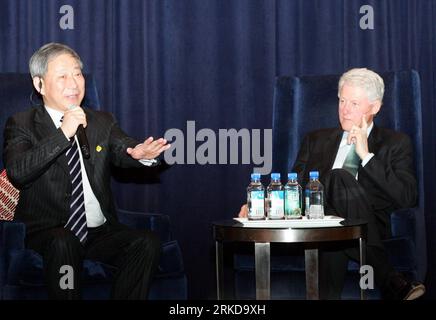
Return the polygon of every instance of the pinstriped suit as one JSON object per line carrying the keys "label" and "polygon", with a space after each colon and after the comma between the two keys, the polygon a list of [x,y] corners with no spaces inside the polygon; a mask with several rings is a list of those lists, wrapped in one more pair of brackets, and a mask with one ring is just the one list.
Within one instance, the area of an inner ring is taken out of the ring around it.
{"label": "pinstriped suit", "polygon": [[[45,263],[49,292],[52,298],[80,298],[80,289],[67,293],[59,289],[59,267],[64,264],[69,264],[80,270],[83,258],[89,258],[111,263],[126,270],[118,275],[112,293],[112,298],[145,298],[148,291],[148,283],[157,263],[160,248],[158,239],[151,233],[134,231],[119,224],[116,215],[115,206],[110,186],[110,164],[123,167],[142,167],[140,163],[129,156],[126,152],[127,147],[133,147],[139,143],[126,135],[118,126],[113,116],[106,112],[96,111],[84,108],[88,124],[86,131],[91,151],[90,158],[84,162],[89,181],[95,195],[107,220],[106,224],[91,232],[88,243],[83,247],[75,236],[70,231],[63,228],[70,214],[69,207],[71,199],[71,181],[65,152],[71,145],[61,130],[56,128],[45,108],[40,106],[14,115],[7,120],[5,128],[4,161],[8,175],[13,184],[20,189],[20,199],[14,216],[26,224],[27,246],[41,253]],[[46,261],[54,261],[52,265],[46,265]],[[135,257],[130,260],[126,253]],[[77,282],[75,288],[79,288],[81,283]],[[63,252],[63,248],[67,248],[67,252]]]}
{"label": "pinstriped suit", "polygon": [[[15,216],[26,224],[28,233],[36,232],[45,228],[64,224],[69,217],[69,202],[71,194],[71,186],[69,172],[65,152],[70,147],[70,143],[61,130],[56,128],[44,107],[37,107],[15,115],[8,119],[5,129],[5,137],[4,160],[9,178],[20,190],[20,201],[17,207]],[[133,160],[125,151],[129,147],[135,146],[138,142],[126,136],[117,125],[112,115],[108,113],[85,109],[88,123],[86,131],[90,146],[91,155],[89,160],[84,161],[91,186],[98,200],[107,219],[111,222],[116,222],[114,206],[110,186],[110,164],[126,167],[142,166],[137,160]],[[97,145],[101,146],[101,152],[95,150]]]}

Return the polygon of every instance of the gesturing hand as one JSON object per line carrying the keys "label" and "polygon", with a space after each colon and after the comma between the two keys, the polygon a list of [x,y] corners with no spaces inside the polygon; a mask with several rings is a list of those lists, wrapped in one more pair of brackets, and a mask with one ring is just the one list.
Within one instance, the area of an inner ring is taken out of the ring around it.
{"label": "gesturing hand", "polygon": [[361,126],[353,125],[349,133],[347,140],[348,144],[352,144],[351,143],[355,144],[355,151],[362,161],[363,160],[369,152],[368,148],[367,133],[368,124],[365,118],[365,116],[362,116],[362,119]]}
{"label": "gesturing hand", "polygon": [[132,158],[137,160],[146,159],[153,159],[159,156],[163,152],[170,148],[171,144],[167,144],[167,140],[162,138],[154,141],[153,137],[149,137],[142,143],[138,145],[134,148],[127,148],[127,152]]}

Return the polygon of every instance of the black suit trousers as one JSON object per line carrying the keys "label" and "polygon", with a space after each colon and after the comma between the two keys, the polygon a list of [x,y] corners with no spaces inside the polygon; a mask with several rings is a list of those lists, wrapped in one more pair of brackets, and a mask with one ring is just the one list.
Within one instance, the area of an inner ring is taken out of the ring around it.
{"label": "black suit trousers", "polygon": [[[324,180],[326,201],[326,213],[340,216],[344,218],[350,218],[363,219],[367,221],[367,247],[366,256],[367,264],[373,267],[374,273],[374,280],[377,285],[383,289],[389,277],[394,270],[389,261],[384,247],[382,242],[381,233],[382,227],[374,214],[364,188],[359,183],[350,173],[343,169],[333,169],[327,175]],[[321,289],[320,294],[322,299],[340,299],[344,283],[349,258],[358,261],[359,257],[358,248],[342,248],[342,250],[326,250],[321,253],[321,270],[320,281]]]}
{"label": "black suit trousers", "polygon": [[[50,299],[80,299],[82,295],[82,279],[81,279],[83,260],[87,259],[99,261],[117,267],[111,294],[111,299],[131,299],[140,300],[147,299],[151,279],[158,265],[160,254],[160,242],[157,236],[150,231],[137,231],[120,224],[111,225],[106,222],[103,226],[89,229],[88,237],[86,243],[82,244],[72,232],[62,227],[53,228],[28,235],[26,239],[27,248],[35,250],[43,256],[44,271]],[[62,266],[70,266],[74,273],[73,281],[74,285],[69,287],[61,286],[62,278],[66,273]]]}

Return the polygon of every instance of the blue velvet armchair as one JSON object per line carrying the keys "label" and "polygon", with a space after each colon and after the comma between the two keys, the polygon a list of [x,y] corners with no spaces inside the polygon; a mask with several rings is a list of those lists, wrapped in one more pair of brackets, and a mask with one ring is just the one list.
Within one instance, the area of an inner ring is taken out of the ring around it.
{"label": "blue velvet armchair", "polygon": [[[32,250],[26,249],[24,245],[25,233],[25,225],[17,221],[0,221],[0,299],[46,299],[47,295],[42,272],[43,263],[40,255]],[[159,235],[162,245],[162,253],[157,273],[151,284],[149,299],[158,300],[187,299],[187,281],[184,269],[182,254],[178,242],[171,238],[170,223],[169,216],[161,214],[135,212],[119,209],[118,214],[120,222],[138,229],[151,229]],[[33,89],[29,74],[6,73],[8,74],[0,74],[0,125],[1,129],[0,138],[0,149],[3,149],[3,130],[6,119],[12,114],[26,109],[31,106],[30,95]],[[115,268],[96,261],[85,260],[82,276],[84,280],[83,299],[108,299],[110,295],[110,288]],[[99,109],[99,102],[95,82],[92,76],[87,75],[85,105],[91,108]],[[4,165],[0,159],[0,172]]]}
{"label": "blue velvet armchair", "polygon": [[[424,205],[422,134],[420,84],[418,72],[412,71],[389,72],[381,74],[385,82],[385,94],[381,110],[374,120],[377,125],[394,129],[408,134],[414,142],[416,175],[418,180],[419,202],[415,208],[397,211],[391,214],[392,236],[384,241],[391,261],[395,269],[406,274],[409,278],[424,281],[426,273],[427,263]],[[305,134],[316,129],[338,126],[337,105],[338,105],[337,88],[340,75],[280,77],[276,78],[273,106],[273,171],[285,174],[291,170],[302,140]],[[304,260],[295,248],[272,248],[271,269],[271,295],[273,299],[305,299],[304,267]],[[235,293],[237,298],[254,298],[254,278],[253,271],[254,259],[251,254],[237,254],[234,258],[235,280]],[[359,297],[358,276],[358,265],[350,261],[348,274],[342,298],[351,299]],[[379,298],[379,293],[376,289],[367,293],[370,298]]]}

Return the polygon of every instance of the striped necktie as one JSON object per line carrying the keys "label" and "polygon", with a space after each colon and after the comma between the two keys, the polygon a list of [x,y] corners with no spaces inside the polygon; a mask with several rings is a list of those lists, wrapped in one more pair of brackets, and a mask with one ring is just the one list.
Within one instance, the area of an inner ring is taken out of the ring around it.
{"label": "striped necktie", "polygon": [[72,184],[72,188],[70,210],[70,217],[64,227],[69,229],[79,238],[82,243],[86,242],[87,232],[88,234],[84,201],[84,194],[82,182],[81,165],[80,163],[79,150],[75,139],[73,137],[73,142],[71,146],[67,151],[66,154]]}
{"label": "striped necktie", "polygon": [[351,173],[354,176],[356,176],[358,169],[360,165],[361,161],[359,157],[355,151],[355,144],[352,144],[342,167],[344,169]]}

